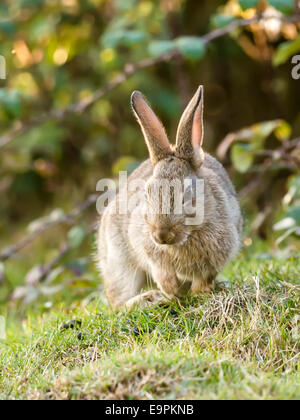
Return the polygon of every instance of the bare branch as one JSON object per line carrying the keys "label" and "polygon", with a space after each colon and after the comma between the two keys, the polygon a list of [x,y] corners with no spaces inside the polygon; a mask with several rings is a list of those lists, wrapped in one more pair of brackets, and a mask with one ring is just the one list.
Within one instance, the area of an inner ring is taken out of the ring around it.
{"label": "bare branch", "polygon": [[42,234],[54,227],[58,225],[66,223],[66,224],[73,225],[78,217],[87,209],[93,205],[97,201],[98,195],[94,194],[88,197],[85,201],[81,203],[73,210],[68,214],[56,220],[46,222],[36,230],[25,237],[15,244],[3,250],[0,254],[0,261],[4,261],[10,258],[17,253],[22,249],[31,243],[38,237]]}
{"label": "bare branch", "polygon": [[[66,241],[64,241],[60,246],[58,251],[54,258],[50,261],[44,265],[38,266],[38,274],[34,276],[34,284],[37,284],[42,282],[46,280],[46,279],[51,273],[64,256],[70,252],[73,249],[71,245]],[[97,229],[97,223],[93,223],[85,230],[84,234],[84,238],[86,238],[87,237]],[[33,285],[32,282],[31,285]],[[28,272],[27,275],[28,277]],[[28,280],[27,283],[28,285]]]}

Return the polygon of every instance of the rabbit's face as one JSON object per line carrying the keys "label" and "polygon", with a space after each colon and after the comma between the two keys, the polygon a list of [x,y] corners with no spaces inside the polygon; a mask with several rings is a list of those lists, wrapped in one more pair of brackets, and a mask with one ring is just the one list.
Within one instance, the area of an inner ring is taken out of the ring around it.
{"label": "rabbit's face", "polygon": [[145,221],[148,227],[151,238],[157,245],[181,245],[186,242],[190,233],[190,228],[185,223],[187,215],[185,211],[187,200],[193,200],[193,192],[191,187],[189,192],[186,190],[184,180],[188,179],[192,181],[196,177],[187,161],[171,156],[162,160],[155,166],[153,175],[146,184],[146,202]]}

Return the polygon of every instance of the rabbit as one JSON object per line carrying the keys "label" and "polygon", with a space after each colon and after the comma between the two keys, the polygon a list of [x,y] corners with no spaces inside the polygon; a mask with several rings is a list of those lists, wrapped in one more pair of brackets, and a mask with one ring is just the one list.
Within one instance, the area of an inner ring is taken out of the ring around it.
{"label": "rabbit", "polygon": [[[219,161],[202,150],[204,130],[203,125],[204,90],[200,85],[184,112],[178,126],[175,146],[170,143],[162,124],[140,91],[134,91],[131,97],[132,109],[142,130],[149,152],[150,158],[142,163],[128,178],[128,182],[139,179],[145,180],[146,211],[139,207],[124,215],[112,210],[114,202],[109,204],[105,210],[100,221],[97,243],[97,258],[104,282],[108,300],[113,308],[130,308],[136,305],[146,306],[163,302],[174,298],[179,299],[189,294],[196,295],[211,291],[217,275],[232,259],[240,250],[243,221],[236,193],[227,173]],[[184,223],[185,214],[178,215],[171,211],[167,214],[148,211],[160,200],[164,201],[164,195],[151,195],[151,184],[160,179],[175,180],[202,180],[204,184],[203,221],[198,225],[188,225]],[[146,291],[149,284],[153,285],[153,290]]]}

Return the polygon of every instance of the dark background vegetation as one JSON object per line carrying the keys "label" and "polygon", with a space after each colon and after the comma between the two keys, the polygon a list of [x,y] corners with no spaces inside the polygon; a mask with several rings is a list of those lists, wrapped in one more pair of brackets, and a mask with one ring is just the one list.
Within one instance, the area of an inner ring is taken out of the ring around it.
{"label": "dark background vegetation", "polygon": [[[159,0],[3,0],[0,6],[0,52],[7,60],[7,79],[0,81],[0,192],[0,302],[41,302],[46,308],[63,293],[70,299],[86,296],[99,289],[99,280],[90,256],[93,249],[93,223],[96,219],[95,200],[96,182],[103,177],[117,176],[119,170],[131,170],[148,155],[139,127],[133,117],[129,103],[131,92],[137,88],[145,94],[163,121],[170,136],[174,140],[178,122],[185,105],[200,83],[205,86],[205,149],[223,161],[238,189],[246,220],[245,244],[251,254],[262,239],[265,258],[272,253],[283,257],[299,252],[300,216],[300,107],[300,80],[293,80],[291,58],[300,51],[299,24],[299,4],[290,0],[264,1],[242,0]],[[238,25],[232,32],[226,28],[238,19],[254,19],[251,26]],[[222,32],[211,41],[205,35],[218,28]],[[255,19],[261,13],[272,15],[275,19]]]}

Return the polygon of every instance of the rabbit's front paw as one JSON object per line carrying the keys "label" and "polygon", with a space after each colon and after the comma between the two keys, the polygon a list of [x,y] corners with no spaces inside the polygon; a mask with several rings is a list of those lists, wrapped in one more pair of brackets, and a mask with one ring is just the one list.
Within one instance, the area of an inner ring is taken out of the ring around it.
{"label": "rabbit's front paw", "polygon": [[157,285],[164,295],[165,295],[170,299],[177,297],[181,297],[180,288],[181,290],[181,285],[177,277],[175,272],[171,269],[167,271],[160,267],[154,266],[152,268],[152,276]]}
{"label": "rabbit's front paw", "polygon": [[211,292],[213,288],[213,283],[211,280],[210,282],[202,280],[194,279],[191,286],[191,292],[192,296],[196,296],[200,294],[211,293]]}
{"label": "rabbit's front paw", "polygon": [[163,293],[157,290],[152,290],[139,295],[134,297],[128,300],[125,305],[126,309],[130,309],[136,306],[146,307],[167,302],[168,299],[163,295]]}

